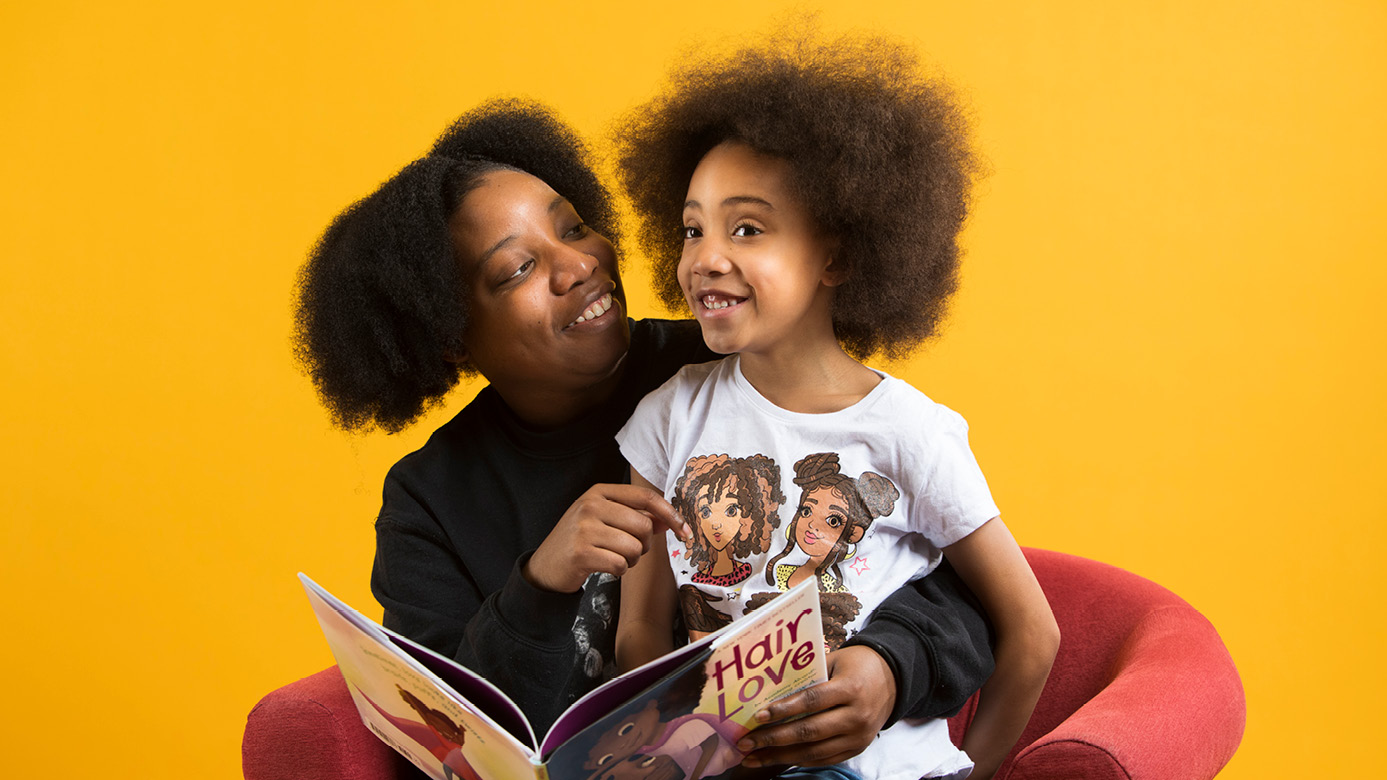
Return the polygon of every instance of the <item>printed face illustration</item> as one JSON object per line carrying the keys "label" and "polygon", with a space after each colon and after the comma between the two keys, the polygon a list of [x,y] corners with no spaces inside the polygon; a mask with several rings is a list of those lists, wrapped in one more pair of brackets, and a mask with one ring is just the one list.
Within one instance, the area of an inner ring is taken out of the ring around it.
{"label": "printed face illustration", "polygon": [[737,499],[737,487],[734,480],[726,486],[721,497],[715,500],[710,497],[711,489],[699,496],[695,504],[695,510],[697,521],[707,547],[712,550],[723,551],[739,534],[743,521],[740,503]]}
{"label": "printed face illustration", "polygon": [[[795,527],[796,543],[812,560],[821,561],[830,553],[843,534],[849,511],[847,504],[831,487],[820,487],[806,494],[798,510],[799,517]],[[854,528],[847,541],[854,542],[861,536],[861,529]]]}
{"label": "printed face illustration", "polygon": [[672,757],[663,755],[647,755],[635,754],[623,760],[614,762],[597,776],[597,780],[684,780],[685,772]]}
{"label": "printed face illustration", "polygon": [[605,769],[616,766],[618,762],[623,762],[640,748],[653,742],[659,735],[662,724],[656,701],[652,698],[642,710],[631,715],[607,731],[590,751],[588,761],[584,763],[586,769]]}

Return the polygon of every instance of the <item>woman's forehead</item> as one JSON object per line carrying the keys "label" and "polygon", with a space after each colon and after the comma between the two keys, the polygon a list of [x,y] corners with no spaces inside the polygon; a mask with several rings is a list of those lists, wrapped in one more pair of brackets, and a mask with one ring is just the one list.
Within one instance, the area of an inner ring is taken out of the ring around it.
{"label": "woman's forehead", "polygon": [[563,207],[568,202],[542,180],[526,172],[504,169],[484,173],[477,186],[467,193],[449,223],[458,248],[468,260],[481,260],[503,247],[506,242],[520,237],[538,225],[548,225],[555,211]]}

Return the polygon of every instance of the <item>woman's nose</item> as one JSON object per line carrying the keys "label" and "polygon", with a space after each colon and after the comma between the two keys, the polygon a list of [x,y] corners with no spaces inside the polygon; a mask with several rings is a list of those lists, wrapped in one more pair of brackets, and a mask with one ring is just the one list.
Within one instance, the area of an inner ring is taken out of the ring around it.
{"label": "woman's nose", "polygon": [[562,245],[555,249],[551,279],[551,286],[555,294],[563,294],[581,285],[591,277],[598,264],[597,258],[570,246]]}

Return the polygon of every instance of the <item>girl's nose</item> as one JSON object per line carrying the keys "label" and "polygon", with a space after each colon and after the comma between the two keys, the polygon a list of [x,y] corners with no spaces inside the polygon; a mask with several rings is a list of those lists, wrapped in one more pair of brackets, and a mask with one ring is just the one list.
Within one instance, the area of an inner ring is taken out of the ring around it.
{"label": "girl's nose", "polygon": [[723,248],[714,237],[706,237],[687,252],[691,253],[690,262],[690,270],[697,275],[707,277],[715,277],[729,272],[732,266]]}

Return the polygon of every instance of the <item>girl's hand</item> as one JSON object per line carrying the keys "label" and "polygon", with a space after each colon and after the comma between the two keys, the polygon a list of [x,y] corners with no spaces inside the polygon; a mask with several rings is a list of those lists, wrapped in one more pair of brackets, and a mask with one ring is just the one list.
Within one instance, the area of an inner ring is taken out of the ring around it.
{"label": "girl's hand", "polygon": [[683,540],[691,533],[661,494],[647,487],[631,485],[599,484],[589,489],[572,504],[527,563],[522,573],[531,584],[540,589],[556,592],[571,593],[578,591],[592,573],[606,573],[621,577],[649,548],[652,535],[670,529]]}
{"label": "girl's hand", "polygon": [[896,695],[896,681],[886,661],[874,650],[865,646],[850,646],[830,653],[826,660],[829,676],[827,681],[774,702],[757,714],[758,722],[768,723],[802,715],[799,720],[755,729],[738,743],[738,749],[749,754],[742,763],[751,767],[779,764],[810,766],[832,765],[857,755],[872,743],[893,709]]}

